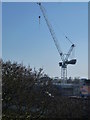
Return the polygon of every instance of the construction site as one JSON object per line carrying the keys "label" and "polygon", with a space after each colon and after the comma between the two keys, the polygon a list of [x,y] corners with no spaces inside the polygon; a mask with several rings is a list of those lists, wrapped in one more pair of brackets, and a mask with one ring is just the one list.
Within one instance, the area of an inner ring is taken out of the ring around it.
{"label": "construction site", "polygon": [[[72,6],[73,3],[68,4],[68,8],[66,3],[59,6],[58,7],[58,3],[55,3],[56,8],[57,6],[57,12],[52,12],[52,10],[55,10],[55,7],[49,11],[49,17],[46,7],[50,10],[50,6],[47,4],[39,2],[37,3],[23,3],[22,4],[18,3],[8,3],[8,5],[4,4],[4,8],[3,9],[5,16],[3,15],[4,22],[6,23],[4,32],[9,31],[6,35],[6,39],[3,37],[5,44],[8,40],[10,43],[10,48],[8,43],[6,44],[4,53],[7,53],[7,47],[9,50],[10,59],[5,61],[1,59],[0,62],[2,65],[1,78],[2,76],[2,90],[3,88],[2,95],[2,120],[31,120],[35,119],[39,120],[44,118],[47,119],[53,119],[59,118],[64,120],[69,119],[86,119],[90,118],[90,113],[89,115],[90,107],[89,109],[90,101],[90,79],[84,78],[84,73],[86,77],[86,71],[84,69],[87,63],[83,64],[87,58],[83,56],[85,52],[85,45],[83,48],[84,43],[81,41],[84,39],[82,33],[84,32],[78,31],[84,28],[83,21],[84,16],[80,13],[77,15],[75,10]],[[58,20],[58,24],[63,24],[66,20],[68,25],[65,24],[64,29],[65,30],[64,35],[53,25],[57,22],[53,22],[54,24],[52,24],[52,19],[48,19],[54,14],[54,19]],[[75,24],[68,32],[68,28],[71,24],[67,18],[70,11],[69,18],[72,14],[73,19]],[[82,45],[83,50],[78,53],[78,57],[72,56],[75,50],[76,49],[80,51],[81,47],[76,48],[77,44],[78,42],[78,46]],[[60,16],[57,13],[59,13],[60,7],[63,8],[65,21],[60,21],[63,13],[62,10]],[[81,10],[82,13],[84,3],[82,5],[82,9],[80,9],[80,4],[76,3],[75,5],[76,11]],[[76,41],[69,37],[69,32],[73,36],[75,33],[76,38],[75,37]],[[57,32],[62,34],[64,39],[58,38]],[[28,65],[23,63],[19,63],[19,61],[26,61],[26,63],[31,63]],[[82,22],[81,29],[77,24]],[[76,77],[76,72],[79,75],[82,77]],[[81,40],[77,40],[77,37],[81,38]],[[47,67],[47,72],[43,70]],[[72,31],[75,27],[75,31],[73,33]],[[59,77],[55,77],[58,75],[57,70],[59,74]],[[70,10],[74,10],[75,14]],[[57,16],[61,17],[59,19],[55,16]],[[55,45],[50,50],[51,46]],[[77,16],[81,14],[83,17],[79,16]],[[77,22],[79,17],[80,21]],[[53,52],[55,48],[56,52]],[[40,69],[36,69],[37,66]],[[52,75],[49,75],[51,71]],[[72,7],[69,9],[70,5]],[[66,49],[65,42],[67,46]],[[12,51],[10,50],[12,46]],[[80,62],[82,63],[80,67]],[[51,41],[48,40],[51,38]],[[59,59],[56,57],[59,56]],[[76,64],[77,68],[75,69]],[[14,45],[16,45],[14,49]],[[24,50],[22,53],[22,49]],[[33,68],[32,63],[34,66]],[[81,36],[78,35],[81,34]],[[9,35],[10,32],[10,37]],[[17,44],[16,42],[17,39]],[[46,47],[45,45],[46,42]]]}
{"label": "construction site", "polygon": [[[59,65],[61,69],[61,80],[60,85],[57,81],[57,84],[54,84],[59,87],[60,91],[62,91],[62,95],[78,96],[80,96],[81,90],[80,92],[81,88],[81,85],[79,84],[67,83],[67,66],[70,65],[75,65],[77,61],[77,59],[73,58],[74,59],[69,59],[70,56],[73,50],[74,48],[75,50],[75,44],[65,35],[66,40],[69,42],[70,42],[71,45],[68,52],[67,53],[63,53],[63,51],[62,51],[57,38],[53,28],[49,20],[48,19],[47,15],[46,14],[45,9],[42,4],[43,3],[37,3],[39,6],[43,16],[45,20],[47,26],[51,35],[52,39],[53,40],[55,45],[60,57],[61,61],[60,60]],[[42,16],[39,16],[39,25],[40,23],[40,17]]]}

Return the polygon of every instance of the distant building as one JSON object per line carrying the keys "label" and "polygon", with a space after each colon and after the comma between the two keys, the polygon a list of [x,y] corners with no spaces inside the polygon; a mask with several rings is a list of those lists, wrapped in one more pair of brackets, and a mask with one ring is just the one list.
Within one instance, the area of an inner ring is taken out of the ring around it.
{"label": "distant building", "polygon": [[58,85],[56,84],[61,83],[61,81],[59,77],[54,77],[52,81],[53,85]]}
{"label": "distant building", "polygon": [[41,85],[47,85],[51,83],[52,81],[52,79],[51,78],[46,76],[47,77],[42,77],[38,80],[38,84]]}
{"label": "distant building", "polygon": [[81,80],[80,78],[80,84],[81,86],[85,84],[85,80],[86,81],[88,80],[86,78],[82,78]]}
{"label": "distant building", "polygon": [[80,86],[79,85],[69,84],[57,84],[56,86],[58,87],[62,96],[79,96],[80,94]]}
{"label": "distant building", "polygon": [[90,79],[88,80],[84,80],[83,84],[81,85],[80,90],[82,96],[90,96]]}

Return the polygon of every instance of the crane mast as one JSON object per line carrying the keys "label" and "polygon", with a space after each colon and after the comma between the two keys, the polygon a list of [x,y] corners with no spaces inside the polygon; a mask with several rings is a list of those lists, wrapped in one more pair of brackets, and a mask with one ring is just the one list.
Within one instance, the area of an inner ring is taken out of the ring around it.
{"label": "crane mast", "polygon": [[[71,59],[73,60],[68,61],[68,59],[72,51],[75,46],[76,45],[72,44],[67,54],[66,53],[66,57],[63,53],[64,52],[62,52],[57,39],[54,31],[51,24],[50,23],[46,14],[44,8],[41,4],[40,2],[36,4],[38,4],[39,5],[45,20],[49,30],[54,42],[57,49],[61,58],[62,62],[59,62],[59,66],[61,66],[61,79],[63,84],[66,83],[67,77],[67,65],[70,64],[75,64],[76,63],[76,59]],[[65,37],[68,39],[66,36]]]}

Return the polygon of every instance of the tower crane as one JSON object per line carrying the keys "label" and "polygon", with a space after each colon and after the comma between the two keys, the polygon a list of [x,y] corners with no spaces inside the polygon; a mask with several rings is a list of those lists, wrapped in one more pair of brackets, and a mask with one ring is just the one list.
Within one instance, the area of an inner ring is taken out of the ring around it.
{"label": "tower crane", "polygon": [[[72,51],[74,50],[72,49],[76,46],[72,43],[72,44],[67,54],[63,54],[63,52],[62,52],[59,44],[54,31],[52,25],[51,25],[45,12],[45,10],[41,3],[39,2],[40,3],[36,3],[38,4],[43,15],[49,30],[54,42],[60,56],[62,61],[58,63],[60,64],[59,65],[61,68],[61,79],[63,84],[65,84],[67,81],[67,66],[68,64],[72,64],[72,65],[76,64],[76,59],[68,60],[70,56]],[[65,36],[67,40],[68,39],[69,40],[67,36]]]}

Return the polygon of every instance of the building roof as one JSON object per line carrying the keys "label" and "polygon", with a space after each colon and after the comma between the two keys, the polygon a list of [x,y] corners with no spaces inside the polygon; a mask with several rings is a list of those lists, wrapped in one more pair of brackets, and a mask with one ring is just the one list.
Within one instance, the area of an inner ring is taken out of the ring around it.
{"label": "building roof", "polygon": [[85,79],[85,84],[89,86],[90,86],[90,79],[86,80]]}
{"label": "building roof", "polygon": [[51,80],[51,78],[46,76],[47,77],[42,77],[38,80],[42,81],[46,81]]}

